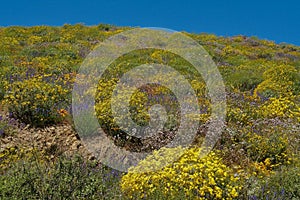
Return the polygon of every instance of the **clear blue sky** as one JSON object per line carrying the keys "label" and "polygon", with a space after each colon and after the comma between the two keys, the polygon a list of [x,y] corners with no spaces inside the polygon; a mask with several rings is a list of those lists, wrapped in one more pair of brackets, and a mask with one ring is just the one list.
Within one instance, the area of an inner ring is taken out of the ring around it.
{"label": "clear blue sky", "polygon": [[256,36],[260,38],[272,40],[278,43],[285,42],[300,45],[300,0],[294,0],[279,1],[275,0],[254,0],[250,1],[236,0],[208,0],[204,1],[200,0],[187,0],[183,1],[175,0],[153,0],[149,1],[137,0],[130,1],[110,0],[103,1],[99,0],[75,0],[71,1],[55,0],[29,0],[25,1],[17,0],[6,1],[1,1],[0,14],[0,26],[21,25],[31,26],[34,25],[57,25],[81,23],[88,25],[92,25],[103,23],[124,26],[157,27],[167,28],[182,31],[198,33],[202,32],[213,33],[220,36],[243,35],[252,36]]}

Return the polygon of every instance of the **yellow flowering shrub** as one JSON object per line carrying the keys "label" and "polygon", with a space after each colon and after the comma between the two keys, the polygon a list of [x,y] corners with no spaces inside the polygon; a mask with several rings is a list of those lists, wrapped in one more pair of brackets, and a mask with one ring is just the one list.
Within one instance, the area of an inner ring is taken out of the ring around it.
{"label": "yellow flowering shrub", "polygon": [[260,107],[260,112],[263,117],[268,118],[276,118],[274,117],[284,118],[297,119],[300,123],[300,104],[298,103],[297,102],[295,97],[291,95],[287,97],[271,98]]}
{"label": "yellow flowering shrub", "polygon": [[[197,147],[186,149],[180,147],[171,149],[163,148],[157,151],[154,151],[153,155],[149,156],[144,160],[139,163],[136,167],[130,168],[128,173],[122,177],[121,186],[123,193],[130,198],[149,198],[159,190],[164,197],[165,198],[173,198],[180,194],[184,193],[184,196],[193,199],[234,199],[238,197],[241,188],[238,183],[239,178],[234,176],[233,171],[228,167],[222,163],[222,159],[217,154],[217,152],[212,152],[202,158],[199,157],[201,149]],[[139,173],[141,169],[150,169],[153,167],[159,166],[163,163],[168,165],[157,171],[150,171]],[[176,151],[184,151],[183,155],[176,161],[172,163],[169,163]]]}
{"label": "yellow flowering shrub", "polygon": [[273,66],[265,71],[263,75],[264,81],[258,85],[253,94],[257,97],[277,97],[288,94],[292,93],[299,92],[299,83],[300,77],[295,67],[290,65],[285,65],[281,64],[283,65]]}
{"label": "yellow flowering shrub", "polygon": [[14,117],[25,123],[30,124],[34,126],[43,126],[55,123],[61,120],[61,116],[60,111],[62,104],[65,100],[69,91],[65,89],[61,86],[57,84],[51,84],[43,81],[40,77],[29,79],[22,82],[17,81],[10,85],[9,89],[4,98],[4,102],[7,106],[10,113]]}

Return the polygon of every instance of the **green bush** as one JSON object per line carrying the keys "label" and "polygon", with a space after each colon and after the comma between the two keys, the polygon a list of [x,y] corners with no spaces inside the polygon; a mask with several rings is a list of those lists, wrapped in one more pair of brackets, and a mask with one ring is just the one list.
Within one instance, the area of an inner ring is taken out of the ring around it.
{"label": "green bush", "polygon": [[87,161],[79,156],[73,158],[62,156],[54,161],[50,161],[36,151],[31,151],[24,157],[13,165],[0,176],[0,199],[107,199],[115,199],[118,189],[113,187],[118,187],[117,183],[118,181],[118,173],[109,169],[103,167],[92,161]]}
{"label": "green bush", "polygon": [[274,131],[276,132],[274,132],[268,136],[263,136],[259,134],[253,133],[251,132],[247,134],[245,143],[246,147],[246,151],[249,157],[254,161],[259,162],[263,162],[267,159],[270,159],[270,161],[273,167],[280,165],[286,162],[288,158],[287,159],[288,149],[288,139],[286,135],[282,133]]}
{"label": "green bush", "polygon": [[295,166],[293,167],[284,167],[280,170],[275,173],[266,180],[263,181],[261,190],[256,191],[256,193],[254,196],[258,199],[271,199],[269,198],[276,199],[273,197],[282,197],[282,199],[296,200],[300,199],[300,170],[299,166]]}

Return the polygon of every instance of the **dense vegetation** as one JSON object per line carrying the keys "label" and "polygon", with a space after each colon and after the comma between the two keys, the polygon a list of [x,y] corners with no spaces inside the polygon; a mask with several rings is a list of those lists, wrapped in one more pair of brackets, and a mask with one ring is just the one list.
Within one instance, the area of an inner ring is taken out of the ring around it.
{"label": "dense vegetation", "polygon": [[[201,159],[196,156],[205,133],[201,128],[192,148],[187,150],[179,160],[156,172],[133,173],[140,168],[146,168],[157,162],[169,158],[176,149],[159,149],[160,145],[152,144],[147,150],[155,148],[153,156],[148,157],[136,167],[130,169],[128,173],[122,174],[80,156],[59,156],[54,159],[49,159],[47,153],[30,149],[0,148],[0,199],[162,199],[300,199],[300,134],[300,47],[288,44],[279,44],[254,37],[237,36],[231,37],[219,37],[209,34],[196,34],[184,33],[198,42],[207,50],[217,65],[225,83],[227,96],[227,110],[226,127],[213,152]],[[79,67],[88,54],[102,41],[129,28],[106,25],[88,26],[78,24],[59,27],[40,26],[32,27],[12,27],[0,28],[0,90],[1,112],[21,123],[41,128],[64,123],[72,124],[71,105],[71,92]],[[127,70],[144,63],[174,64],[179,71],[187,78],[198,95],[201,106],[201,114],[195,118],[203,125],[208,121],[210,112],[209,100],[206,96],[205,84],[200,76],[183,60],[170,53],[159,50],[148,50],[134,51],[122,57],[112,64],[108,76],[99,81],[96,97],[96,110],[99,122],[108,135],[119,145],[134,150],[142,148],[143,141],[126,136],[114,122],[108,102],[113,88],[121,74]],[[170,105],[166,130],[175,129],[177,125],[176,112],[177,107],[176,98],[170,98],[173,94],[164,87],[148,85],[134,93],[131,103],[132,118],[141,125],[149,123],[147,110],[151,105],[167,102],[164,106]],[[0,117],[0,139],[18,134],[10,122]],[[161,96],[164,92],[165,102],[158,102],[148,98],[149,94]]]}

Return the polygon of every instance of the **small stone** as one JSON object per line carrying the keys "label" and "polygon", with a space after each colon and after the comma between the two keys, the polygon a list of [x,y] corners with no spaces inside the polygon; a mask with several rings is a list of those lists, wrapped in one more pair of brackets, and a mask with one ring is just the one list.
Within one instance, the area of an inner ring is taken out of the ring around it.
{"label": "small stone", "polygon": [[11,141],[6,138],[3,138],[1,141],[2,143],[7,144]]}

